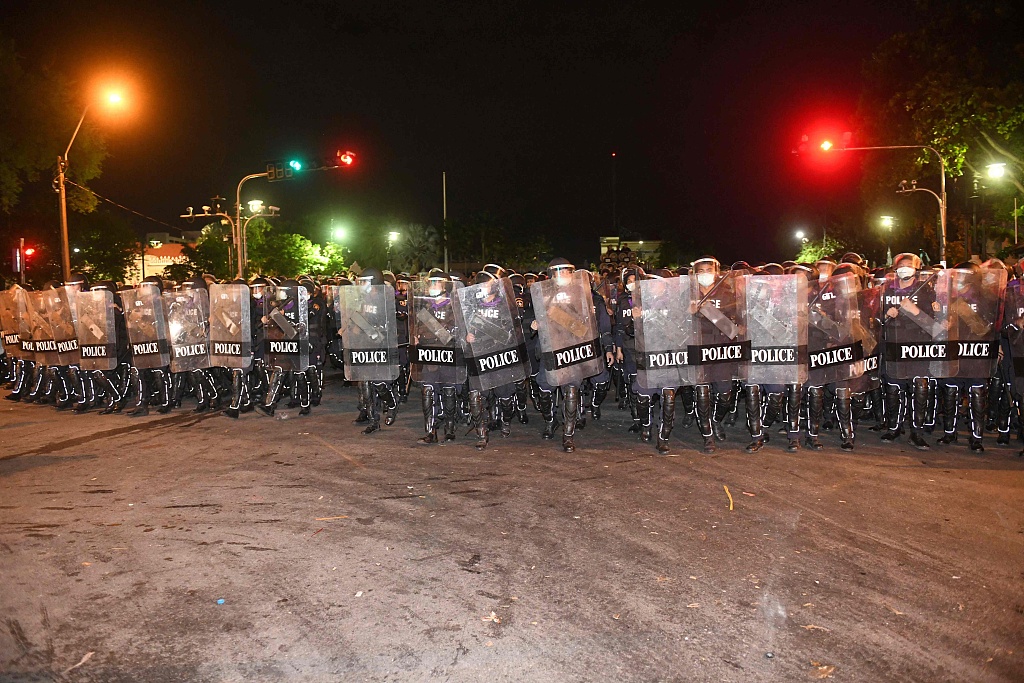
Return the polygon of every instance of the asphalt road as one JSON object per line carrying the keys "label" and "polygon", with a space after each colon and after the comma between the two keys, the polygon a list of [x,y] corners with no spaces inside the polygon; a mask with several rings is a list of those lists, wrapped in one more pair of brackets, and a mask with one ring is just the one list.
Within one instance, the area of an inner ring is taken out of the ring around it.
{"label": "asphalt road", "polygon": [[965,445],[922,453],[903,445],[883,447],[866,431],[853,454],[842,453],[831,435],[825,452],[786,453],[776,440],[762,454],[746,455],[739,424],[717,455],[702,455],[695,430],[677,430],[669,458],[626,433],[627,417],[609,401],[602,422],[588,424],[573,455],[539,438],[539,416],[477,453],[469,436],[447,445],[421,446],[418,396],[405,405],[395,426],[366,437],[353,424],[355,391],[333,382],[310,418],[282,410],[277,418],[196,416],[183,410],[136,420],[121,416],[57,414],[51,406],[0,404],[0,681],[803,681],[1024,681],[1024,463],[1016,446],[969,456]]}

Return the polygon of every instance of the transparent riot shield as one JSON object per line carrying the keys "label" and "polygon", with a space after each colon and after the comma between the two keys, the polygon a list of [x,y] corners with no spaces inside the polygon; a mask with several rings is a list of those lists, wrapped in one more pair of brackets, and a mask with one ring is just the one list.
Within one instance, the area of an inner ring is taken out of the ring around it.
{"label": "transparent riot shield", "polygon": [[54,338],[52,324],[49,317],[48,305],[49,291],[34,291],[28,293],[28,301],[31,312],[31,338],[33,342],[35,354],[35,360],[39,365],[55,366],[60,364],[57,344]]}
{"label": "transparent riot shield", "polygon": [[950,355],[957,360],[957,377],[986,380],[993,375],[999,352],[998,328],[1006,284],[1007,272],[1001,268],[983,268],[978,272],[962,269],[949,270],[951,292],[948,318]]}
{"label": "transparent riot shield", "polygon": [[210,311],[210,364],[215,367],[238,368],[247,368],[252,365],[253,357],[251,319],[251,305],[249,288],[243,284],[210,284],[209,289]]}
{"label": "transparent riot shield", "polygon": [[751,359],[747,379],[750,384],[803,384],[807,379],[807,279],[802,274],[789,275],[756,275],[748,277],[745,285],[748,337],[751,344]]}
{"label": "transparent riot shield", "polygon": [[79,343],[80,357],[80,367],[84,370],[114,370],[118,364],[113,293],[107,290],[86,291],[75,294],[76,322],[76,330]]}
{"label": "transparent riot shield", "polygon": [[265,347],[265,358],[269,366],[292,371],[305,371],[309,366],[310,345],[308,331],[308,293],[304,286],[291,287],[277,286],[264,295]]}
{"label": "transparent riot shield", "polygon": [[173,292],[163,292],[162,297],[167,324],[171,355],[170,372],[187,372],[210,367],[209,322],[210,303],[208,290],[203,288],[188,288]]}
{"label": "transparent riot shield", "polygon": [[751,348],[746,329],[746,312],[745,275],[735,272],[727,272],[717,278],[713,285],[703,290],[700,286],[694,273],[690,275],[691,304],[690,309],[695,312],[695,346],[691,349],[690,362],[697,365],[695,383],[702,384],[734,380],[745,380],[749,367]]}
{"label": "transparent riot shield", "polygon": [[467,369],[460,338],[464,332],[460,330],[454,313],[456,292],[464,287],[461,282],[413,282],[410,292],[412,298],[409,321],[410,333],[409,361],[412,380],[423,383],[435,383],[461,385],[467,380]]}
{"label": "transparent riot shield", "polygon": [[170,364],[170,348],[165,314],[159,288],[151,285],[143,285],[138,287],[120,291],[133,365],[140,369],[151,369],[164,367]]}
{"label": "transparent riot shield", "polygon": [[470,388],[482,391],[522,381],[531,374],[531,366],[512,284],[507,277],[456,290],[455,314],[468,371]]}
{"label": "transparent riot shield", "polygon": [[856,314],[859,310],[857,300],[859,281],[856,275],[850,273],[811,283],[809,287],[808,320],[808,382],[816,386],[855,379],[863,374],[863,347],[861,342],[855,338],[853,326]]}
{"label": "transparent riot shield", "polygon": [[690,309],[690,284],[688,279],[675,277],[665,279],[657,278],[638,281],[633,292],[635,296],[633,318],[636,333],[634,351],[637,367],[637,380],[640,385],[649,389],[674,388],[694,384],[697,367],[690,362],[689,351],[696,346],[696,321]]}
{"label": "transparent riot shield", "polygon": [[12,358],[22,358],[20,341],[18,316],[15,305],[15,290],[21,288],[13,288],[9,290],[0,291],[0,333],[4,350]]}
{"label": "transparent riot shield", "polygon": [[948,354],[949,327],[946,318],[952,292],[951,271],[942,270],[930,273],[921,273],[913,283],[904,287],[894,275],[890,275],[883,292],[882,308],[884,361],[886,376],[891,379],[904,380],[919,377],[957,377],[958,361]]}
{"label": "transparent riot shield", "polygon": [[881,300],[884,287],[872,284],[872,286],[861,288],[857,293],[857,305],[853,325],[854,338],[862,344],[864,373],[850,385],[855,394],[872,390],[880,386],[883,359],[881,351],[882,347]]}
{"label": "transparent riot shield", "polygon": [[538,328],[543,370],[550,385],[559,386],[579,383],[584,379],[602,372],[605,366],[596,319],[593,310],[593,300],[588,272],[577,271],[567,278],[553,278],[533,283],[530,289]]}
{"label": "transparent riot shield", "polygon": [[29,292],[22,288],[18,287],[11,290],[12,302],[12,311],[15,318],[14,322],[18,332],[21,358],[27,361],[35,362],[34,342],[32,336],[32,309],[29,299]]}
{"label": "transparent riot shield", "polygon": [[339,291],[339,319],[344,349],[344,370],[346,379],[353,381],[393,381],[399,374],[397,327],[394,290],[390,284],[381,285],[363,286],[342,286]]}
{"label": "transparent riot shield", "polygon": [[75,301],[78,289],[66,287],[43,291],[54,339],[56,343],[60,366],[78,365],[80,358],[80,353],[75,320],[76,316]]}
{"label": "transparent riot shield", "polygon": [[1006,337],[1013,377],[1014,389],[1018,395],[1024,392],[1024,283],[1020,280],[1015,279],[1007,284],[1004,297],[1004,321],[1003,332]]}

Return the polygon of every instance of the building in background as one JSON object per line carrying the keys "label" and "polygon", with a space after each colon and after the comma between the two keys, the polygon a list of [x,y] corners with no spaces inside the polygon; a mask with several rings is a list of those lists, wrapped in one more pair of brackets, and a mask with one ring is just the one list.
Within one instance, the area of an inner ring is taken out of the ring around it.
{"label": "building in background", "polygon": [[184,231],[180,237],[167,232],[157,233],[147,233],[143,247],[145,252],[136,257],[134,265],[128,272],[126,284],[136,285],[146,276],[154,275],[165,277],[164,271],[169,265],[186,262],[183,253],[185,245],[195,246],[201,234],[201,231]]}
{"label": "building in background", "polygon": [[626,267],[640,265],[648,269],[651,263],[655,261],[662,242],[658,240],[643,240],[623,239],[616,237],[602,236],[600,240],[600,269],[608,269],[617,272]]}

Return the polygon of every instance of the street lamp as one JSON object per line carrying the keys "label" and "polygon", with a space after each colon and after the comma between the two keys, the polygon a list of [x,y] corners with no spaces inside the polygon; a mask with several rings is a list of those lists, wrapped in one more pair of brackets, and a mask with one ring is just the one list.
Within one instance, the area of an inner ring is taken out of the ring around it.
{"label": "street lamp", "polygon": [[400,233],[396,231],[392,231],[388,233],[387,254],[387,269],[391,270],[392,266],[391,261],[391,251],[394,243],[400,239]]}
{"label": "street lamp", "polygon": [[[93,103],[89,102],[85,107],[64,153],[58,157],[58,174],[55,180],[56,188],[59,195],[59,208],[61,228],[61,249],[63,280],[67,281],[70,277],[70,253],[68,237],[66,194],[65,182],[68,165],[68,155],[87,114]],[[110,92],[104,99],[106,104],[110,106],[120,106],[123,102],[123,96],[118,92]]]}
{"label": "street lamp", "polygon": [[941,263],[945,266],[946,258],[946,248],[947,204],[945,163],[943,157],[935,148],[925,145],[896,145],[853,147],[840,146],[836,147],[831,141],[825,140],[820,146],[823,151],[828,152],[832,150],[841,151],[865,151],[910,149],[931,151],[938,158],[940,169],[940,192],[936,193],[930,189],[916,187],[916,179],[911,188],[906,188],[907,181],[901,182],[897,193],[901,194],[906,192],[923,191],[930,193],[938,200],[940,213],[939,256]]}
{"label": "street lamp", "polygon": [[[989,178],[998,180],[1003,178],[1007,175],[1006,163],[993,163],[986,166]],[[1014,208],[1013,212],[1014,220],[1014,244],[1018,244],[1018,199],[1016,193],[1014,195]]]}
{"label": "street lamp", "polygon": [[886,231],[887,259],[887,266],[892,266],[891,243],[891,238],[892,230],[895,224],[895,218],[892,216],[884,215],[880,217],[880,224]]}
{"label": "street lamp", "polygon": [[802,242],[800,243],[808,243],[808,238],[803,230],[796,230],[794,237]]}

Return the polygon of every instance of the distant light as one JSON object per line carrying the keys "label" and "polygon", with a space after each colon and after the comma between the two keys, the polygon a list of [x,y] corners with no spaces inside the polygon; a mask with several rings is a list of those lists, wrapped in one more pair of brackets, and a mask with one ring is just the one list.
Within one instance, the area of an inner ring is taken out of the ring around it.
{"label": "distant light", "polygon": [[798,239],[802,239],[806,236],[805,235],[804,231],[800,230],[796,231],[795,236]]}
{"label": "distant light", "polygon": [[25,256],[30,256],[35,253],[35,249],[33,248],[26,248],[23,252]]}
{"label": "distant light", "polygon": [[1006,163],[994,163],[988,165],[987,168],[988,176],[993,179],[996,179],[1004,177],[1006,173]]}
{"label": "distant light", "polygon": [[80,253],[80,249],[78,248],[74,248],[73,251],[75,253]]}
{"label": "distant light", "polygon": [[880,222],[882,227],[889,228],[893,228],[895,219],[891,216],[885,215],[880,217]]}
{"label": "distant light", "polygon": [[339,163],[350,166],[354,163],[355,157],[355,153],[349,151],[344,152],[339,152],[338,157]]}
{"label": "distant light", "polygon": [[645,243],[643,241],[639,241],[639,246],[641,246]]}
{"label": "distant light", "polygon": [[342,241],[346,238],[346,233],[344,229],[340,228],[334,230],[332,234],[332,238],[336,241]]}
{"label": "distant light", "polygon": [[618,153],[612,152],[611,156],[616,158],[617,154]]}
{"label": "distant light", "polygon": [[302,169],[302,165],[300,161],[296,160],[291,160],[288,165],[294,170],[298,171]]}
{"label": "distant light", "polygon": [[398,241],[399,237],[400,237],[400,233],[396,231],[393,231],[388,233],[388,238],[389,242],[393,242]]}
{"label": "distant light", "polygon": [[833,147],[833,143],[827,140],[826,140],[822,142],[820,146],[822,150],[827,152],[828,151]]}
{"label": "distant light", "polygon": [[264,205],[262,200],[255,199],[248,202],[247,204],[251,213],[256,214],[262,211]]}
{"label": "distant light", "polygon": [[124,99],[121,93],[117,92],[112,92],[107,95],[107,103],[114,105],[119,105],[123,103]]}

